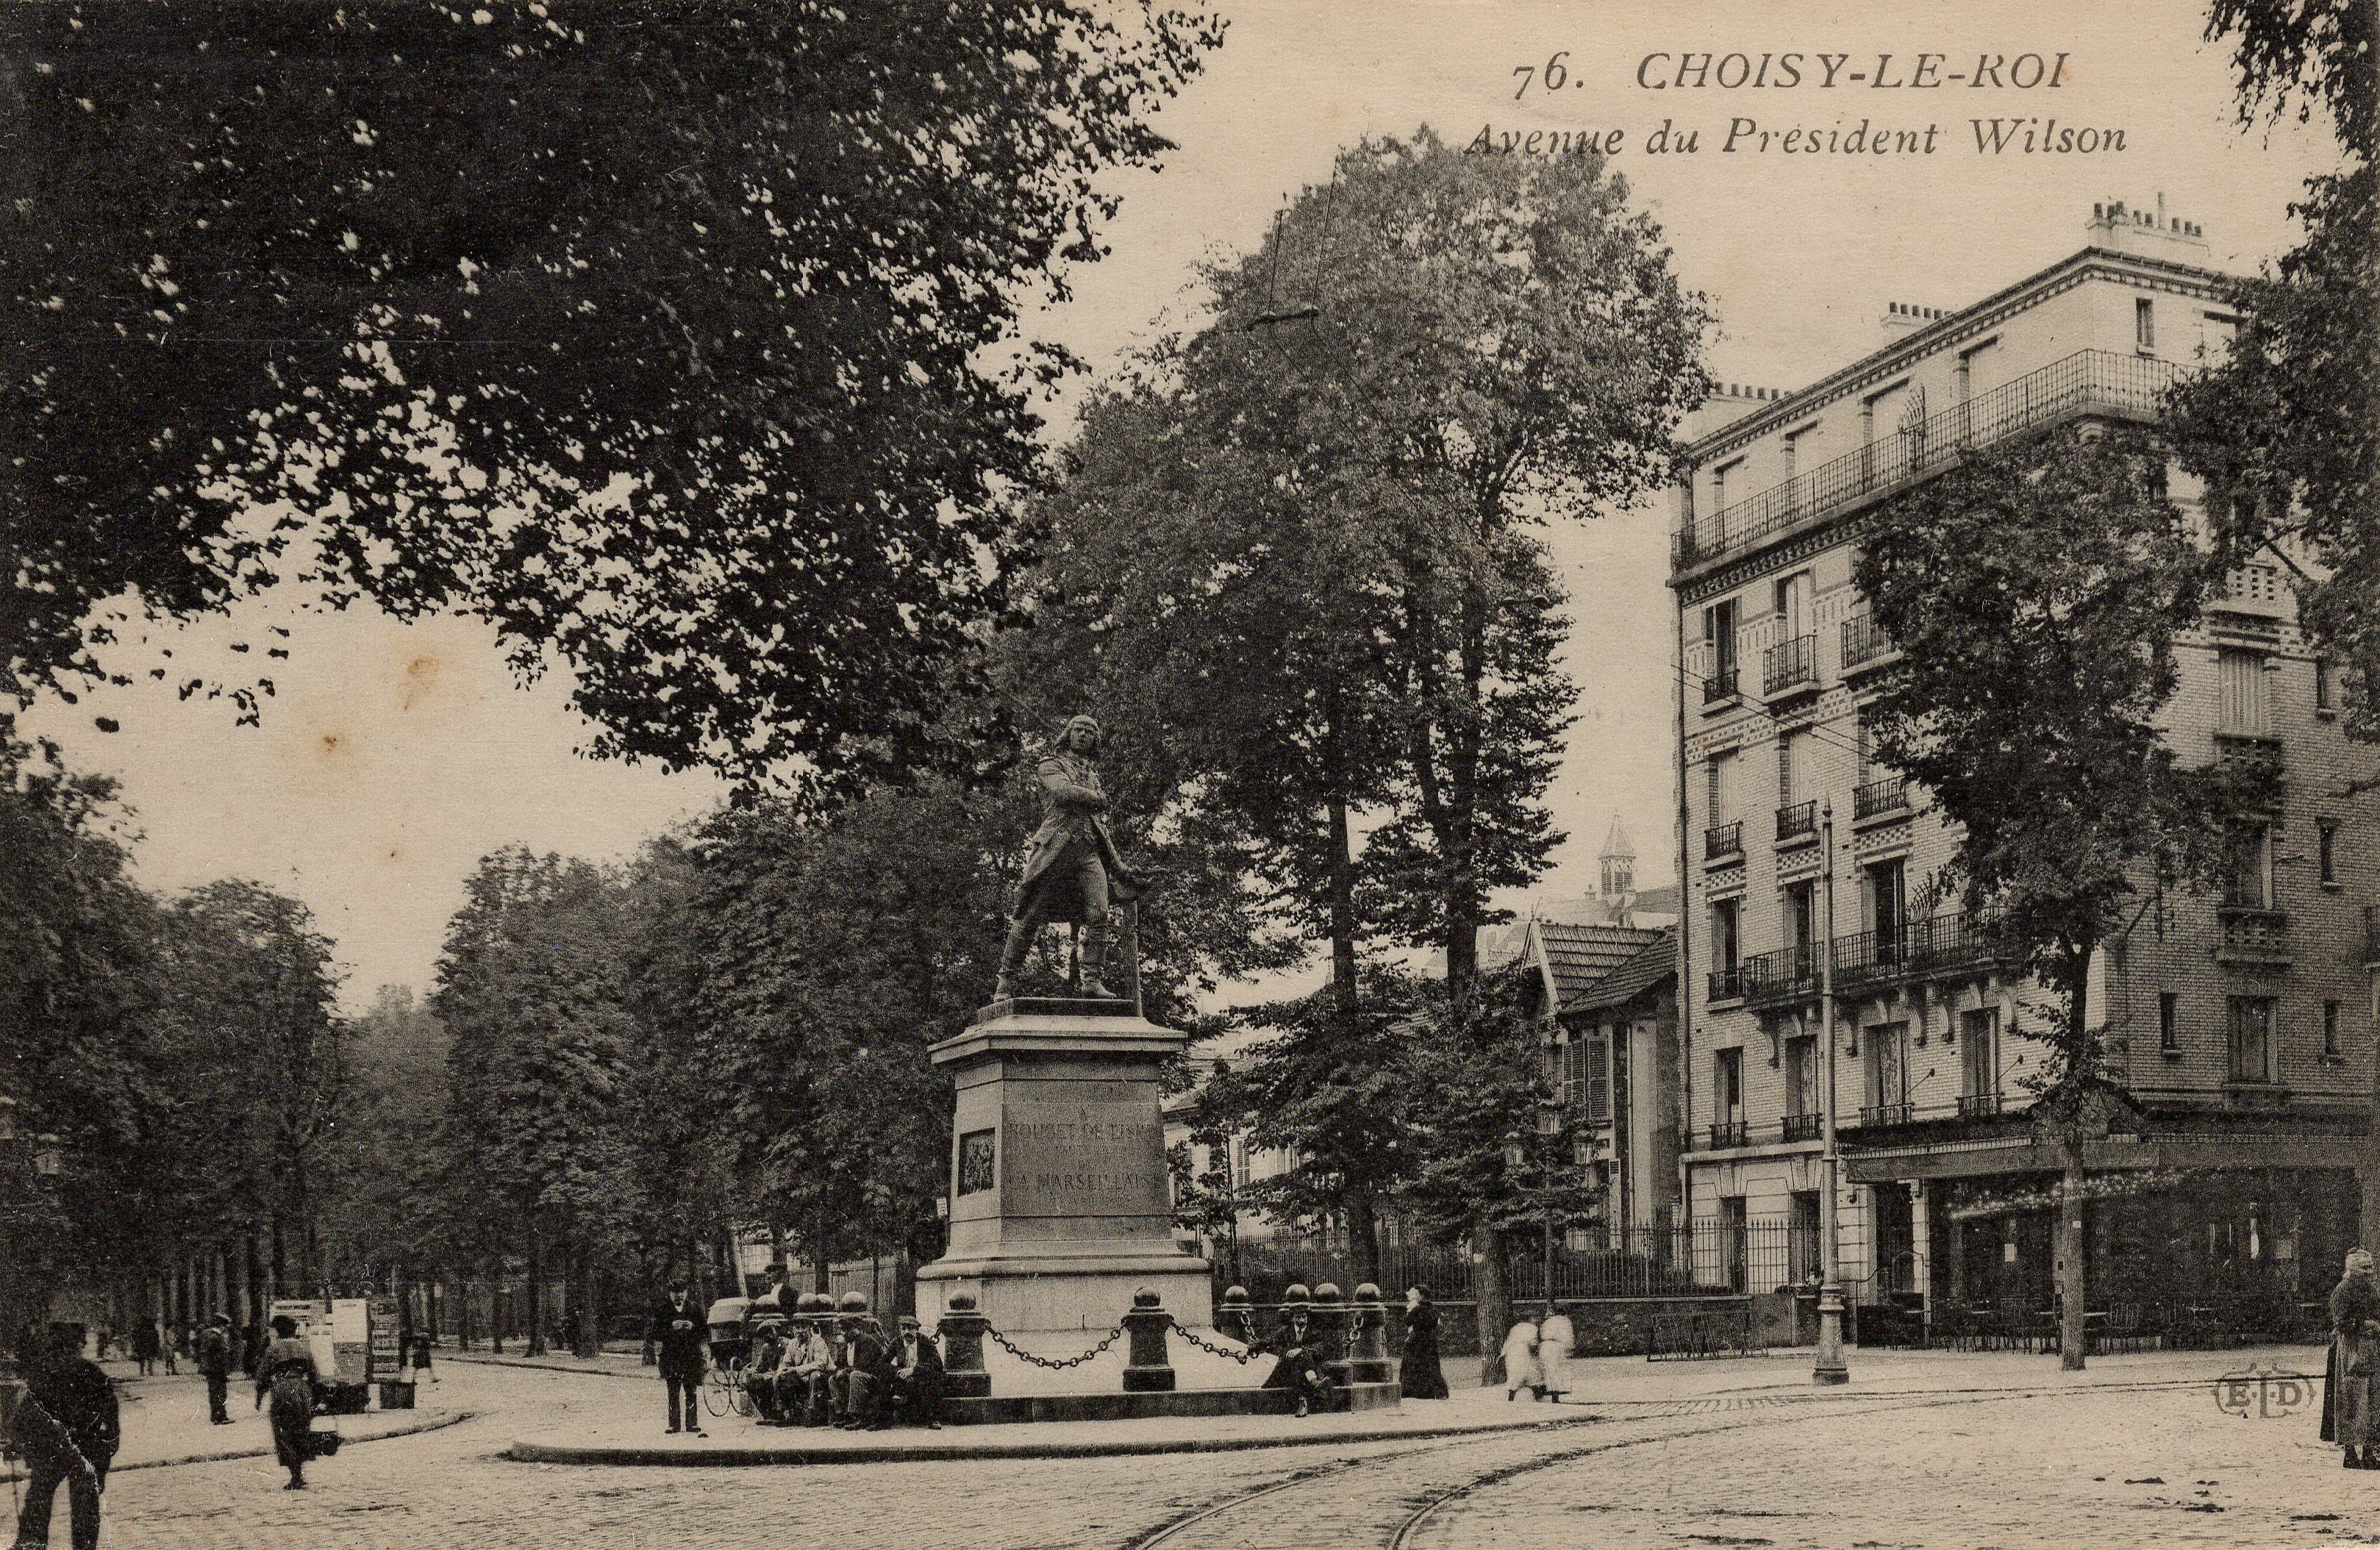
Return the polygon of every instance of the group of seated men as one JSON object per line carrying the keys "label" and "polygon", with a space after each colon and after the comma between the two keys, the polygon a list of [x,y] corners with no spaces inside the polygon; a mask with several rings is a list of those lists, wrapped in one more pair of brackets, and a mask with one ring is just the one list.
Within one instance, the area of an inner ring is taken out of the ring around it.
{"label": "group of seated men", "polygon": [[744,1382],[763,1426],[832,1426],[848,1430],[883,1430],[901,1423],[941,1429],[944,1384],[941,1353],[915,1316],[900,1316],[898,1336],[888,1336],[869,1312],[866,1297],[853,1291],[832,1308],[820,1294],[807,1295],[790,1317],[767,1298],[757,1301],[746,1316],[751,1340]]}

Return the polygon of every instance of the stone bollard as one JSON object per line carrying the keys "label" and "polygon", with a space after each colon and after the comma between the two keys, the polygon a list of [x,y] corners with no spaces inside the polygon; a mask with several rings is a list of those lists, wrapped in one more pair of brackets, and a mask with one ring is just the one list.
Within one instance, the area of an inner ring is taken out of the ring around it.
{"label": "stone bollard", "polygon": [[1367,1282],[1357,1287],[1350,1313],[1349,1354],[1347,1382],[1361,1384],[1393,1382],[1395,1367],[1386,1355],[1386,1309],[1382,1304],[1378,1287]]}
{"label": "stone bollard", "polygon": [[938,1332],[941,1340],[947,1395],[952,1398],[987,1398],[990,1392],[990,1376],[983,1361],[983,1337],[990,1320],[978,1312],[975,1297],[959,1292],[949,1297],[946,1308],[939,1322]]}
{"label": "stone bollard", "polygon": [[1349,1330],[1348,1311],[1341,1290],[1333,1283],[1323,1283],[1314,1290],[1313,1343],[1324,1372],[1334,1386],[1344,1387],[1348,1380],[1347,1340]]}
{"label": "stone bollard", "polygon": [[1166,1332],[1174,1320],[1160,1305],[1160,1293],[1144,1288],[1134,1295],[1133,1307],[1121,1317],[1128,1338],[1128,1357],[1122,1379],[1124,1392],[1171,1392],[1176,1387],[1176,1375],[1167,1358]]}
{"label": "stone bollard", "polygon": [[1256,1343],[1254,1317],[1246,1288],[1235,1285],[1226,1290],[1217,1314],[1217,1326],[1220,1333],[1252,1349]]}

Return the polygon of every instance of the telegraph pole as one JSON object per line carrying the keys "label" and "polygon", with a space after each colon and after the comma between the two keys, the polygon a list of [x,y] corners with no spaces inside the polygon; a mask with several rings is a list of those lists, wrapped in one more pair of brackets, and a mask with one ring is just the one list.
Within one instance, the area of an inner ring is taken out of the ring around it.
{"label": "telegraph pole", "polygon": [[1819,949],[1821,1038],[1823,1042],[1825,1082],[1822,1108],[1823,1132],[1821,1230],[1824,1271],[1818,1303],[1819,1325],[1817,1352],[1811,1381],[1818,1385],[1842,1385],[1850,1380],[1843,1350],[1844,1303],[1839,1245],[1839,1203],[1840,1175],[1836,1011],[1832,959],[1835,936],[1835,865],[1833,819],[1830,799],[1821,810],[1822,867],[1822,919]]}

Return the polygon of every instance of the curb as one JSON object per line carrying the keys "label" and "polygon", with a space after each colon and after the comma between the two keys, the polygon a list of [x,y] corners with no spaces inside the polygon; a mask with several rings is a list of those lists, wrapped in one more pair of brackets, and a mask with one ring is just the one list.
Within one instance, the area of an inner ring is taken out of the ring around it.
{"label": "curb", "polygon": [[[273,1449],[270,1447],[220,1450],[110,1465],[109,1477],[134,1471],[273,1456]],[[368,1436],[345,1436],[341,1447],[423,1434],[475,1419],[478,1411],[459,1411]],[[27,1478],[22,1472],[11,1471],[0,1477],[11,1485]]]}
{"label": "curb", "polygon": [[472,1353],[446,1353],[443,1360],[479,1365],[488,1365],[567,1373],[576,1374],[631,1378],[658,1378],[658,1368],[636,1366],[625,1369],[571,1364],[533,1359],[482,1355]]}
{"label": "curb", "polygon": [[1123,1457],[1231,1452],[1279,1447],[1326,1446],[1571,1428],[1610,1419],[1597,1413],[1554,1420],[1533,1420],[1379,1431],[1347,1430],[1240,1437],[1184,1437],[1171,1439],[885,1445],[836,1448],[785,1448],[711,1447],[694,1452],[629,1447],[581,1447],[516,1438],[504,1455],[516,1461],[568,1465],[729,1467]]}

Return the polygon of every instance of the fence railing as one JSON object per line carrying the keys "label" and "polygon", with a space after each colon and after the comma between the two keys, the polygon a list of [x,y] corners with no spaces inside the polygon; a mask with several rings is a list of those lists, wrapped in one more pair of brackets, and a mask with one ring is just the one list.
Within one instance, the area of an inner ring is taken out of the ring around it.
{"label": "fence railing", "polygon": [[1905,778],[1892,777],[1862,783],[1853,789],[1854,819],[1864,819],[1895,812],[1904,811],[1909,807],[1908,783]]}
{"label": "fence railing", "polygon": [[1741,853],[1742,849],[1742,821],[1739,819],[1706,828],[1705,834],[1706,859],[1715,859],[1720,856]]}
{"label": "fence railing", "polygon": [[1703,699],[1706,704],[1713,704],[1736,697],[1739,692],[1739,672],[1732,663],[1715,668],[1704,683]]}
{"label": "fence railing", "polygon": [[1787,639],[1767,648],[1764,654],[1764,695],[1775,695],[1797,684],[1816,682],[1816,636],[1800,635]]}
{"label": "fence railing", "polygon": [[1887,655],[1894,649],[1891,641],[1872,615],[1862,613],[1841,623],[1841,663],[1846,671]]}
{"label": "fence railing", "polygon": [[1775,814],[1775,838],[1779,842],[1815,833],[1817,824],[1817,804],[1815,799],[1777,807]]}
{"label": "fence railing", "polygon": [[1876,490],[1949,466],[1973,449],[2072,416],[2104,409],[2153,418],[2159,412],[2164,393],[2183,375],[2180,368],[2155,358],[2086,349],[1922,420],[1752,496],[1681,525],[1672,554],[1681,567],[1745,551],[1801,521],[1838,512]]}
{"label": "fence railing", "polygon": [[[1718,1217],[1666,1226],[1596,1226],[1557,1234],[1552,1292],[1557,1299],[1650,1298],[1771,1291],[1792,1280],[1791,1230],[1785,1219],[1755,1216],[1737,1225]],[[1278,1302],[1287,1285],[1333,1283],[1345,1291],[1372,1279],[1392,1299],[1401,1299],[1406,1286],[1422,1285],[1441,1303],[1476,1299],[1479,1267],[1459,1248],[1420,1244],[1384,1245],[1377,1278],[1344,1240],[1304,1238],[1244,1239],[1236,1249],[1238,1283],[1245,1286],[1256,1302]],[[1545,1297],[1543,1238],[1528,1227],[1508,1229],[1506,1289],[1515,1302]],[[1217,1292],[1232,1284],[1232,1268],[1221,1245],[1210,1244],[1206,1251],[1215,1266]]]}

